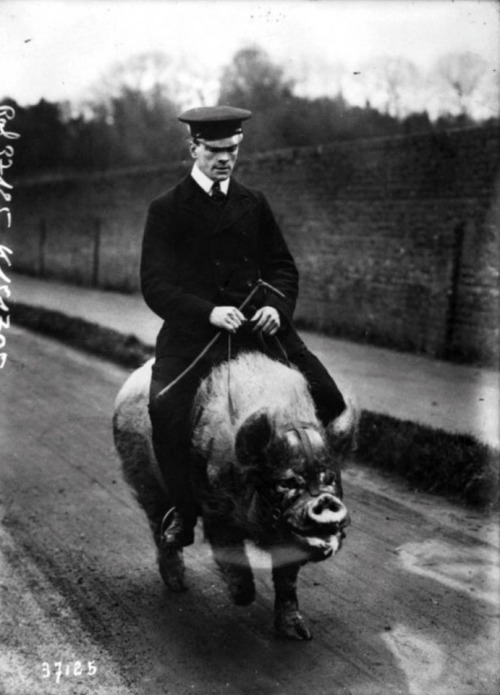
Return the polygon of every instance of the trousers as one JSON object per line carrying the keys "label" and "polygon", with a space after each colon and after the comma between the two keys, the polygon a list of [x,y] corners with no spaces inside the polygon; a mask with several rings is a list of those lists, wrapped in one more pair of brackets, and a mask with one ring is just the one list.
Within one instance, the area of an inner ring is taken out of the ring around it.
{"label": "trousers", "polygon": [[[186,517],[196,518],[197,512],[191,487],[189,459],[191,434],[190,427],[190,413],[195,394],[201,382],[216,364],[228,357],[219,352],[218,356],[213,354],[202,359],[165,394],[158,398],[160,391],[173,382],[186,368],[191,362],[185,358],[173,356],[154,366],[150,390],[149,411],[152,427],[153,444],[157,460],[174,505]],[[317,357],[304,346],[292,355],[288,355],[288,360],[299,369],[308,382],[319,420],[325,426],[339,415],[345,409],[345,402],[341,393],[335,382]]]}

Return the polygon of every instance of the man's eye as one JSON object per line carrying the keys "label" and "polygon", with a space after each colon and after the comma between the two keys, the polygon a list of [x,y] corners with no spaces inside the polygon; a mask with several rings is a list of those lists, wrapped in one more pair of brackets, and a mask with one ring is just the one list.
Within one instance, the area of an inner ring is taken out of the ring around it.
{"label": "man's eye", "polygon": [[236,152],[238,148],[236,146],[225,149],[221,149],[213,148],[207,146],[206,149],[212,154],[223,154],[225,153],[232,154]]}

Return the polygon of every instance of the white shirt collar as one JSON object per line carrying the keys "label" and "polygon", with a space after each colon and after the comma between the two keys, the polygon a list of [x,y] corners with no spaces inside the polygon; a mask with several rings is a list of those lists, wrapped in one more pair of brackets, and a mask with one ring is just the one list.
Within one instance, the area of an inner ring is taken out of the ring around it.
{"label": "white shirt collar", "polygon": [[[214,182],[201,171],[198,166],[196,161],[191,171],[191,175],[198,185],[209,195]],[[220,188],[223,194],[227,195],[229,186],[229,178],[228,178],[220,182]]]}

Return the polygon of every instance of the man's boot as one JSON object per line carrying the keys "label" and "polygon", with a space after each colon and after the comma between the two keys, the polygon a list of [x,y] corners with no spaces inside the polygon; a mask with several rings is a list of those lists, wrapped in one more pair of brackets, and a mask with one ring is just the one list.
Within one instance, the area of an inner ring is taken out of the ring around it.
{"label": "man's boot", "polygon": [[198,511],[193,496],[191,487],[188,455],[179,447],[175,449],[169,445],[153,443],[154,452],[162,475],[165,481],[170,498],[175,505],[168,510],[163,519],[161,529],[161,542],[164,547],[173,548],[179,548],[191,545],[194,541],[194,531],[197,521]]}
{"label": "man's boot", "polygon": [[192,515],[181,512],[175,505],[167,512],[162,521],[161,536],[161,544],[166,548],[179,548],[191,545],[194,541],[194,530],[197,520],[195,516],[193,519]]}

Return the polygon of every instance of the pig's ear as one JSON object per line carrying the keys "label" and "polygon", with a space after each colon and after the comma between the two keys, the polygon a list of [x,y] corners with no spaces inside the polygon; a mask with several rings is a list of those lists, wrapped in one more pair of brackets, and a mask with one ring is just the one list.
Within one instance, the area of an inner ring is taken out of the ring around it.
{"label": "pig's ear", "polygon": [[246,466],[251,465],[261,457],[264,450],[269,444],[272,438],[273,433],[272,422],[269,413],[267,409],[260,409],[248,417],[239,428],[236,438],[235,449],[238,460],[241,464]]}

